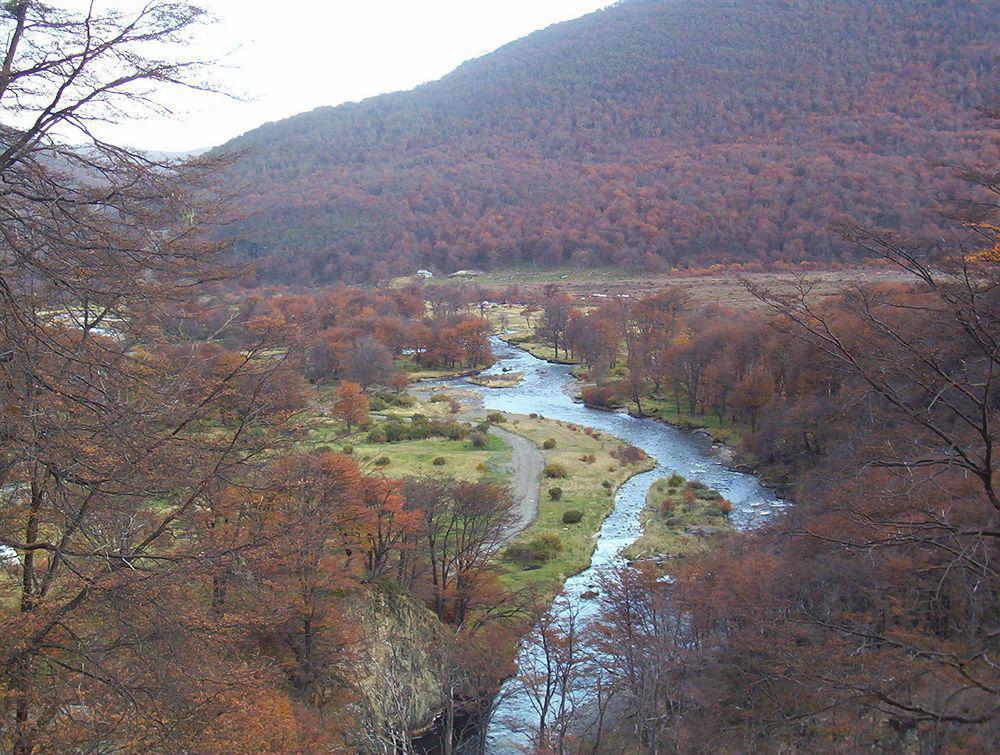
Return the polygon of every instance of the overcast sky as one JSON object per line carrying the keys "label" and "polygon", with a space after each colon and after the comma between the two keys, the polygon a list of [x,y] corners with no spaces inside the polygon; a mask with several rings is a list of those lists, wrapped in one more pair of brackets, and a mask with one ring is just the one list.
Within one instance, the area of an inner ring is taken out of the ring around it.
{"label": "overcast sky", "polygon": [[[203,0],[197,4],[213,13],[217,21],[205,30],[193,54],[225,58],[215,77],[226,90],[242,95],[244,102],[216,96],[174,92],[165,99],[178,113],[172,118],[135,121],[116,126],[113,135],[120,143],[146,149],[182,151],[217,145],[261,124],[324,105],[332,105],[411,87],[443,76],[464,61],[482,55],[535,30],[611,5],[611,0]],[[114,0],[120,8],[130,5],[123,0]]]}

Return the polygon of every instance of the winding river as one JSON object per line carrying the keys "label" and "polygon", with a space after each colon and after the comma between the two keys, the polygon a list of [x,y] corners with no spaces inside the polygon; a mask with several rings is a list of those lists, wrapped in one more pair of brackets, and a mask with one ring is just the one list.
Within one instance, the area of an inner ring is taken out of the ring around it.
{"label": "winding river", "polygon": [[[573,401],[577,385],[570,366],[547,363],[494,337],[493,350],[499,361],[483,374],[522,372],[525,378],[517,386],[496,389],[477,386],[466,381],[449,381],[452,386],[458,383],[477,392],[482,398],[486,409],[522,414],[537,413],[546,417],[591,427],[639,447],[655,460],[656,468],[632,477],[617,491],[614,510],[603,523],[590,567],[566,581],[562,594],[576,605],[584,618],[596,608],[595,601],[582,600],[580,596],[595,584],[597,573],[614,562],[621,550],[641,534],[639,518],[648,488],[657,479],[675,471],[718,490],[733,503],[732,521],[738,528],[749,528],[765,520],[784,504],[773,493],[761,485],[755,476],[727,468],[713,450],[711,441],[703,435],[675,428],[653,419],[640,419],[624,413],[591,409]],[[513,753],[529,742],[516,731],[518,721],[530,722],[534,714],[530,701],[515,680],[508,680],[501,703],[489,726],[490,753]]]}

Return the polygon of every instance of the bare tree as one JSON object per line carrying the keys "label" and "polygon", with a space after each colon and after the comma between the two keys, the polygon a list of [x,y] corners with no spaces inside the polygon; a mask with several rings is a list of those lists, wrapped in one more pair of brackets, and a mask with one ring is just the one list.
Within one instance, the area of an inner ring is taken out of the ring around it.
{"label": "bare tree", "polygon": [[17,616],[4,616],[0,670],[7,687],[0,708],[3,747],[20,754],[125,738],[141,750],[169,738],[176,747],[201,724],[201,706],[252,679],[233,672],[222,639],[193,643],[196,614],[175,586],[217,576],[239,546],[188,536],[217,487],[251,477],[263,444],[253,430],[278,419],[269,379],[282,369],[282,359],[266,355],[267,335],[240,355],[171,344],[166,325],[174,303],[224,274],[217,263],[223,247],[208,240],[208,225],[219,218],[219,208],[206,203],[205,182],[216,165],[208,160],[166,164],[101,139],[95,130],[102,124],[158,107],[154,95],[165,83],[200,87],[201,64],[172,59],[203,15],[185,2],[150,1],[134,13],[60,10],[31,0],[13,1],[0,8],[3,47],[0,82],[0,384],[4,385],[0,451],[0,540],[20,556]]}

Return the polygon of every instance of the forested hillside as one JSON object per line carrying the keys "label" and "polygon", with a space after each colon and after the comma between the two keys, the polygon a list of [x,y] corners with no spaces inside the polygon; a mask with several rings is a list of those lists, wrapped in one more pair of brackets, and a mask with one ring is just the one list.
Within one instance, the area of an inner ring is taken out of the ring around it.
{"label": "forested hillside", "polygon": [[[987,127],[976,112],[996,90],[996,3],[991,0],[796,0],[627,0],[609,9],[535,33],[412,91],[314,111],[256,129],[222,147],[245,152],[227,179],[241,197],[240,247],[265,280],[307,282],[371,278],[428,265],[445,271],[519,263],[701,267],[713,263],[763,263],[838,260],[851,251],[827,229],[841,215],[884,226],[935,235],[938,229],[917,198],[949,193],[954,175],[931,161],[974,162]],[[317,78],[349,76],[350,71],[316,71]]]}

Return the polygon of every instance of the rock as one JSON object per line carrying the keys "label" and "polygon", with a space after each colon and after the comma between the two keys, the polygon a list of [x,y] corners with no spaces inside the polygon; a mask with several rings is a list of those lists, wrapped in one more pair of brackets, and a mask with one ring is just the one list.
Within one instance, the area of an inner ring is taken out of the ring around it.
{"label": "rock", "polygon": [[588,590],[581,594],[580,598],[584,600],[593,600],[599,596],[599,592],[596,590]]}
{"label": "rock", "polygon": [[[357,591],[347,612],[360,622],[366,642],[361,654],[363,673],[359,681],[359,695],[354,704],[354,713],[363,728],[379,725],[399,713],[394,706],[400,706],[410,731],[418,732],[432,725],[441,709],[440,691],[445,677],[444,663],[440,650],[446,629],[421,601],[400,593],[390,593],[373,587]],[[405,696],[400,696],[399,690],[407,690]]]}

